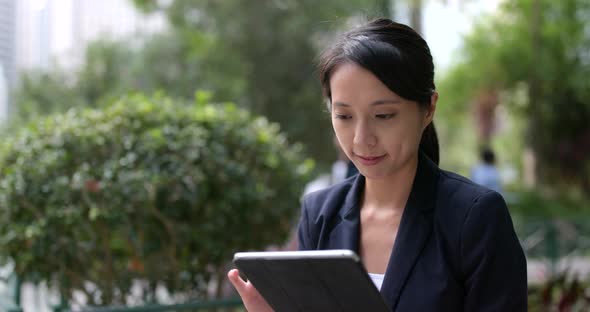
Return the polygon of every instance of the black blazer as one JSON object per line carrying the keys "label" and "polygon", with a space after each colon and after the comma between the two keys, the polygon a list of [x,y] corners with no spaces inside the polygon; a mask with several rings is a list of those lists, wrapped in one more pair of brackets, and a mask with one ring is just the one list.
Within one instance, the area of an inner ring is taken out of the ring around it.
{"label": "black blazer", "polygon": [[[424,155],[420,153],[418,168],[407,204],[404,211],[380,292],[392,311],[527,311],[527,272],[525,256],[515,233],[507,207],[501,195],[476,184],[463,177],[440,169]],[[365,181],[363,175],[356,175],[337,185],[308,195],[303,200],[302,214],[298,230],[299,250],[349,249],[359,253],[360,213],[359,205]]]}

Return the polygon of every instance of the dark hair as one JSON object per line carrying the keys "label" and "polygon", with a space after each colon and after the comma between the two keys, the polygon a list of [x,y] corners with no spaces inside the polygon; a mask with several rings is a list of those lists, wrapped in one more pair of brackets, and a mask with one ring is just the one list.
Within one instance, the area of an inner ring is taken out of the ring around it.
{"label": "dark hair", "polygon": [[[393,92],[405,99],[417,102],[423,108],[430,107],[431,97],[435,91],[434,76],[434,66],[430,50],[426,42],[418,33],[408,26],[394,22],[388,19],[377,19],[346,33],[321,55],[319,66],[320,78],[324,95],[328,100],[328,105],[331,105],[330,77],[335,68],[342,63],[353,62],[371,72]],[[433,161],[437,164],[439,163],[439,144],[434,124],[430,123],[423,132],[419,148]]]}
{"label": "dark hair", "polygon": [[493,151],[490,147],[483,147],[481,150],[480,154],[481,158],[484,162],[484,163],[492,165],[495,163],[495,155]]}

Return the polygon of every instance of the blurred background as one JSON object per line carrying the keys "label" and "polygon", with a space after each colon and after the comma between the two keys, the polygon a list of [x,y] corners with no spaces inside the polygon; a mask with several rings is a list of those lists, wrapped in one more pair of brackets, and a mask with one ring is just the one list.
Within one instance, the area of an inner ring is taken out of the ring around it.
{"label": "blurred background", "polygon": [[343,177],[342,158],[334,145],[329,116],[322,99],[315,66],[318,54],[338,33],[375,17],[385,16],[413,27],[427,39],[435,61],[437,87],[440,97],[435,120],[441,143],[441,168],[461,174],[504,194],[528,261],[530,311],[587,311],[590,307],[590,78],[590,1],[584,0],[193,0],[0,0],[0,311],[69,311],[102,306],[107,311],[150,311],[224,309],[240,311],[240,305],[224,276],[235,251],[294,248],[291,238],[303,193],[334,183]]}

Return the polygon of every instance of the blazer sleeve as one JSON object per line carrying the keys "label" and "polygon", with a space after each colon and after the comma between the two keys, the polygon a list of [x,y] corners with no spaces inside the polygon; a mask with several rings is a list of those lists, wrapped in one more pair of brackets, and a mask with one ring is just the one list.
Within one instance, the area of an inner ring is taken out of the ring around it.
{"label": "blazer sleeve", "polygon": [[508,210],[502,197],[496,192],[490,191],[478,198],[466,214],[461,232],[461,264],[466,294],[464,311],[527,311],[527,273],[526,260],[522,249],[514,230]]}
{"label": "blazer sleeve", "polygon": [[302,200],[301,215],[297,229],[298,243],[298,250],[309,250],[314,249],[311,243],[311,239],[308,213],[307,208],[306,201],[307,203],[306,197]]}

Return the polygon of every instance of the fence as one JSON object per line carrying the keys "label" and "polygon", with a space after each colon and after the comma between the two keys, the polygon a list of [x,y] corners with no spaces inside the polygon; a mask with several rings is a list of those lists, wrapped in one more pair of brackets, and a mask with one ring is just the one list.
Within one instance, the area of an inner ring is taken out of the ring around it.
{"label": "fence", "polygon": [[[195,301],[177,304],[150,304],[134,307],[127,307],[123,306],[117,307],[107,307],[85,308],[78,311],[86,312],[153,312],[200,311],[230,312],[244,311],[242,302],[240,298],[227,298],[223,299]],[[23,285],[14,275],[7,281],[10,286],[9,296],[0,297],[0,311],[5,312],[24,312],[20,305],[21,297],[20,291]],[[66,302],[62,299],[60,304],[52,307],[52,312],[74,312],[68,306]]]}
{"label": "fence", "polygon": [[[559,260],[575,256],[586,258],[590,256],[590,220],[566,218],[552,219],[534,218],[513,216],[515,227],[523,248],[529,259],[547,259],[549,264],[549,274],[557,273]],[[175,311],[244,311],[240,298],[227,299],[190,302],[178,304],[164,305],[153,304],[135,307],[117,307],[89,308],[80,311],[91,312],[152,312]],[[12,282],[12,298],[0,298],[0,310],[10,312],[23,312],[20,306],[20,282],[17,280]],[[63,301],[61,304],[52,308],[53,312],[72,312]],[[587,263],[588,271],[590,271],[590,263]]]}
{"label": "fence", "polygon": [[[116,307],[94,308],[81,310],[85,312],[147,312],[192,311],[245,311],[243,308],[242,301],[238,298],[232,298],[230,299],[210,300],[168,305],[148,305],[136,307]],[[58,312],[72,312],[68,309],[58,307],[53,311]]]}

